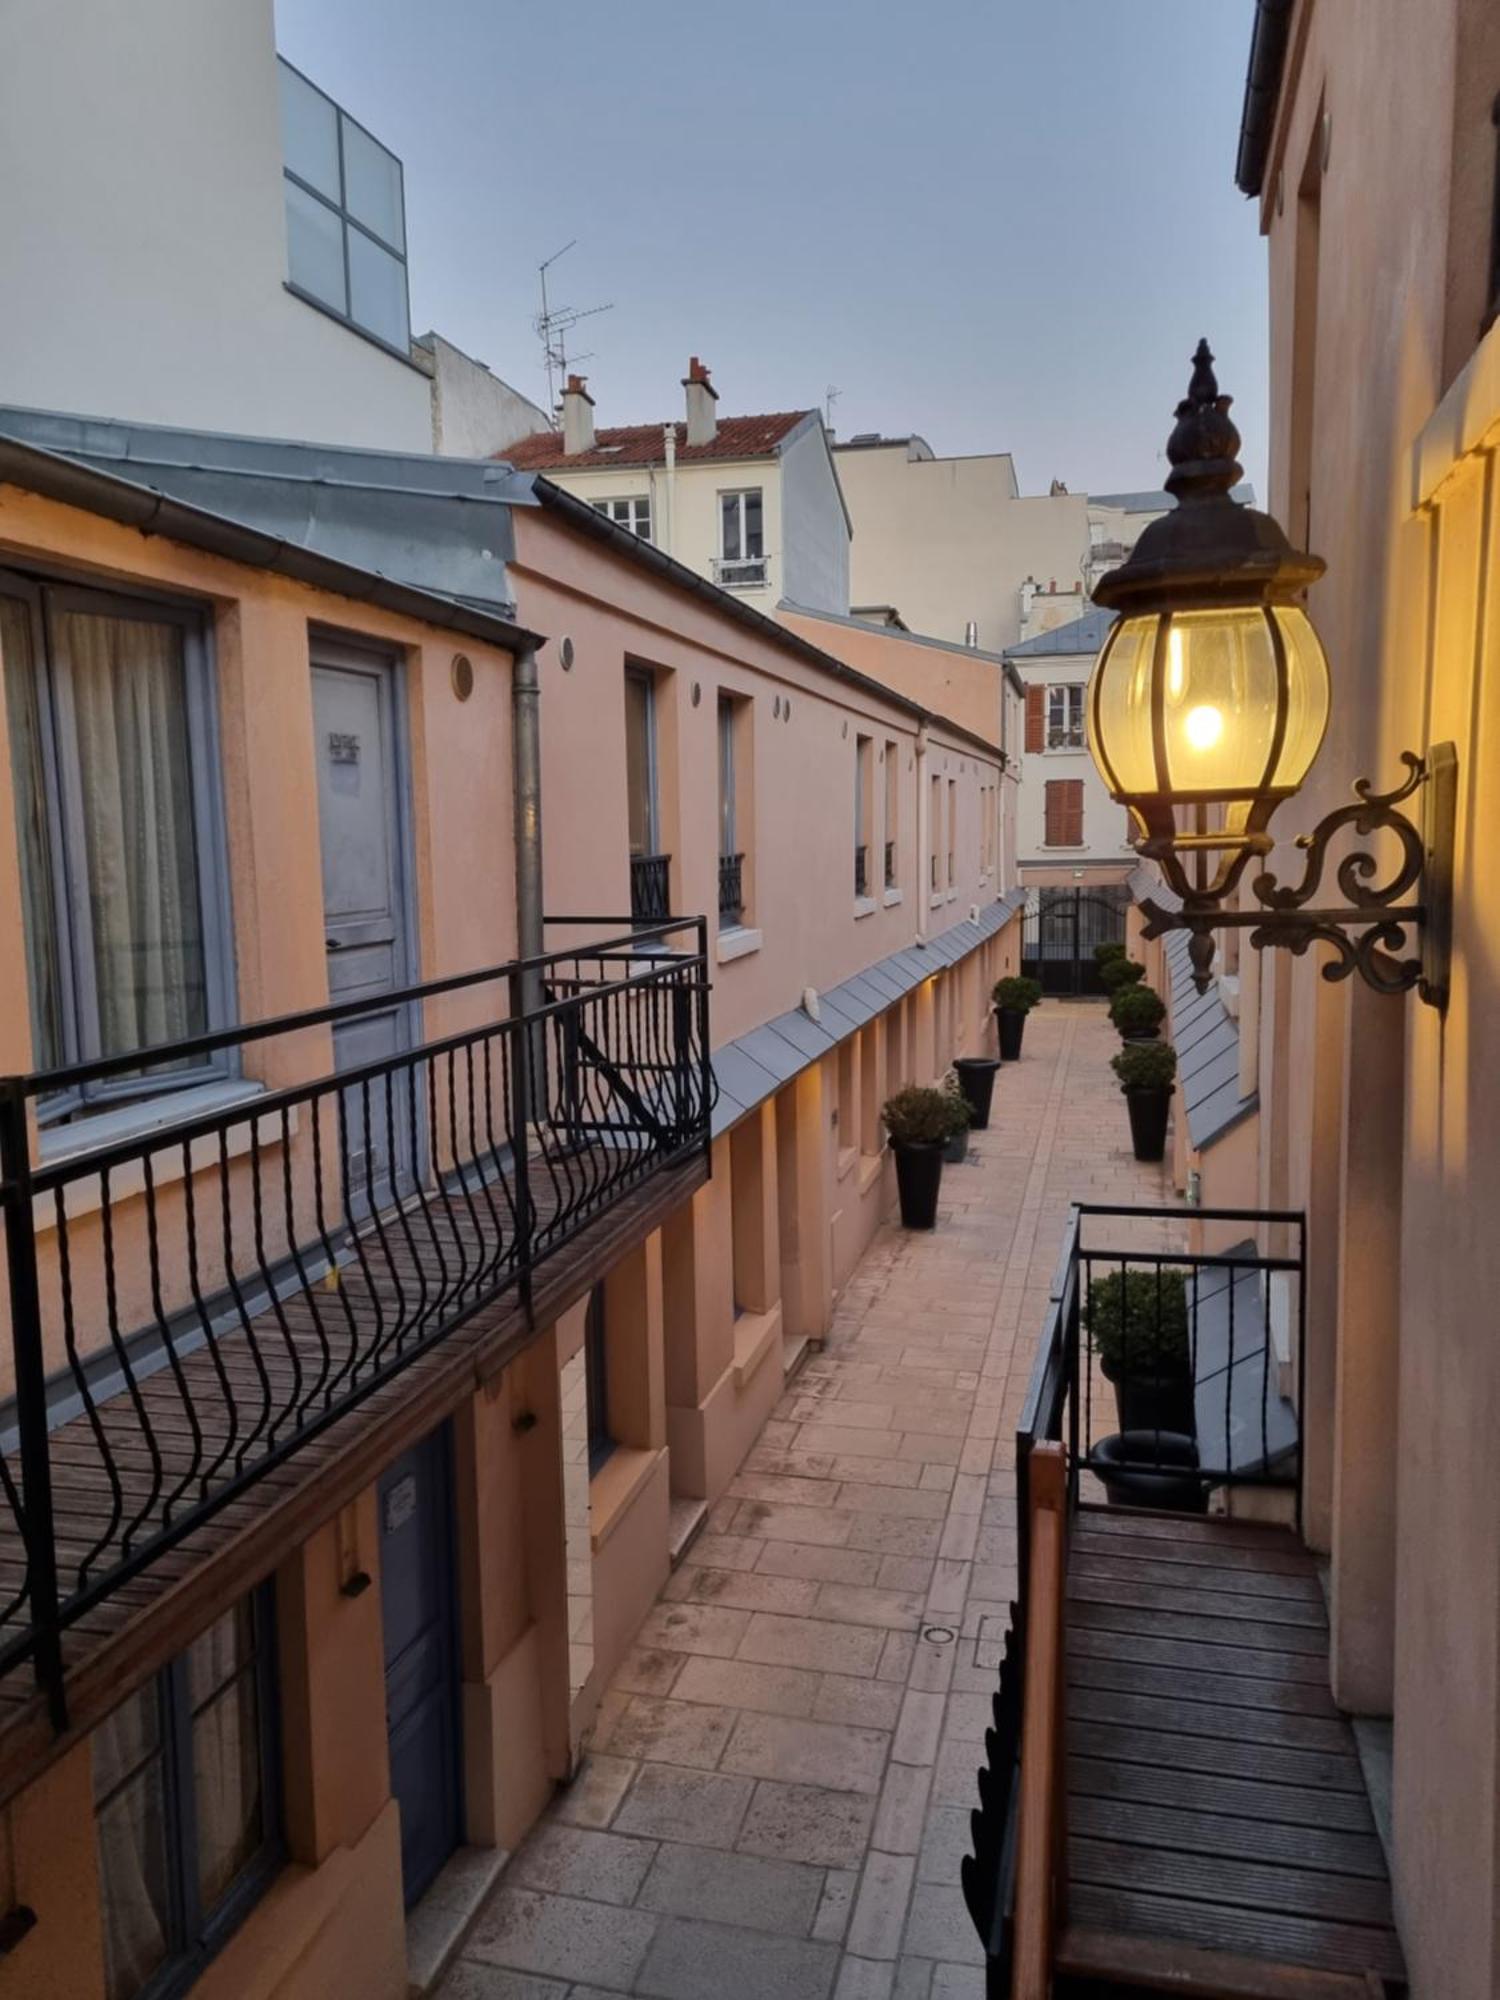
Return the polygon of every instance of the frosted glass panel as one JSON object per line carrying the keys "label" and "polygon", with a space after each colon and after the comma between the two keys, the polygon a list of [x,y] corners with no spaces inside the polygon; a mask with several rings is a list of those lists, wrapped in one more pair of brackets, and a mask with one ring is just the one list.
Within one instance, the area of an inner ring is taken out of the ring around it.
{"label": "frosted glass panel", "polygon": [[344,145],[345,205],[349,213],[398,251],[405,250],[401,165],[395,157],[348,118],[343,121]]}
{"label": "frosted glass panel", "polygon": [[409,343],[405,266],[354,228],[348,231],[351,319],[386,342],[405,350]]}
{"label": "frosted glass panel", "polygon": [[288,170],[338,204],[341,198],[337,133],[338,115],[335,105],[284,63],[278,65],[279,72],[284,164]]}
{"label": "frosted glass panel", "polygon": [[343,224],[337,214],[291,181],[285,182],[288,244],[288,269],[291,283],[342,315],[348,310],[343,259]]}

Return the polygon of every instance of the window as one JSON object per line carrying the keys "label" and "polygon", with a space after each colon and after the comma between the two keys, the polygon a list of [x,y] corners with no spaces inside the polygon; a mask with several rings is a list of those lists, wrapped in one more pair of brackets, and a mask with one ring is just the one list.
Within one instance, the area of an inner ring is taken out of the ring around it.
{"label": "window", "polygon": [[930,872],[931,888],[934,893],[940,889],[940,856],[942,846],[943,780],[935,775],[931,780]]}
{"label": "window", "polygon": [[743,925],[745,910],[743,867],[744,856],[738,845],[738,817],[736,763],[736,701],[722,692],[718,697],[717,716],[719,802],[719,919],[722,929]]}
{"label": "window", "polygon": [[716,581],[727,587],[758,587],[767,583],[763,520],[763,500],[761,488],[720,493],[720,554],[716,569]]}
{"label": "window", "polygon": [[655,724],[655,688],[651,673],[631,666],[625,672],[625,716],[628,837],[630,859],[632,917],[638,925],[663,922],[670,914],[670,857],[659,852]]}
{"label": "window", "polygon": [[865,735],[857,735],[855,745],[854,854],[856,898],[865,898],[870,894],[871,872],[869,868],[871,792],[873,740]]}
{"label": "window", "polygon": [[241,1602],[96,1729],[92,1741],[96,1833],[101,1892],[107,2000],[142,2000],[184,1992],[266,1887],[280,1861],[271,1598],[265,1589]]}
{"label": "window", "polygon": [[1083,748],[1084,744],[1084,684],[1060,684],[1047,687],[1047,730],[1046,747],[1050,750]]}
{"label": "window", "polygon": [[631,533],[648,542],[652,540],[651,505],[648,494],[623,498],[595,501],[595,508],[613,522],[625,528]]}
{"label": "window", "polygon": [[[209,670],[198,616],[151,601],[32,581],[0,571],[0,651],[10,735],[34,1057],[38,1069],[123,1053],[222,1027],[229,1014],[228,928]],[[202,1081],[213,1065],[201,1059],[145,1070],[152,1089]],[[91,1101],[141,1093],[143,1072],[86,1087]],[[49,1100],[47,1115],[77,1108],[82,1095]]]}
{"label": "window", "polygon": [[899,750],[896,742],[887,739],[884,746],[885,799],[883,875],[886,889],[894,889],[898,882],[899,800]]}
{"label": "window", "polygon": [[595,1474],[613,1451],[615,1442],[610,1430],[608,1410],[608,1371],[605,1287],[601,1281],[591,1291],[586,1311],[584,1347],[589,1472]]}
{"label": "window", "polygon": [[402,163],[288,63],[278,57],[284,164],[289,283],[294,291],[408,358],[410,346]]}
{"label": "window", "polygon": [[1048,846],[1079,847],[1083,846],[1083,781],[1079,779],[1048,780],[1044,787],[1045,813],[1044,843]]}
{"label": "window", "polygon": [[949,779],[948,784],[947,845],[947,883],[950,889],[955,885],[956,877],[957,780]]}

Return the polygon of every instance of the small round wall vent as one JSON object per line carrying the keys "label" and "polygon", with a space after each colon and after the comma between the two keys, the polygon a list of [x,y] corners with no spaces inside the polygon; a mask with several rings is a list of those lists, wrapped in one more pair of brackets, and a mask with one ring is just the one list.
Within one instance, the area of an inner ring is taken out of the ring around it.
{"label": "small round wall vent", "polygon": [[451,665],[451,680],[454,694],[460,702],[467,702],[473,691],[475,678],[473,665],[469,656],[463,653],[457,653],[453,658]]}
{"label": "small round wall vent", "polygon": [[565,671],[571,670],[575,660],[575,646],[571,637],[566,635],[560,640],[559,651],[560,663]]}

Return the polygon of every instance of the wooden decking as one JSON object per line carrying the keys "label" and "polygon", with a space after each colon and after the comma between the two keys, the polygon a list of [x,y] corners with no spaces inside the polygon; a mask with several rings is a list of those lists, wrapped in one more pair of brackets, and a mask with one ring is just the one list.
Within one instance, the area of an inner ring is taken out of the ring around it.
{"label": "wooden decking", "polygon": [[1313,1561],[1290,1532],[1199,1518],[1086,1508],[1076,1513],[1069,1555],[1066,1622],[1067,1912],[1057,1969],[1076,1992],[1143,1991],[1326,1998],[1403,1991],[1404,1965],[1393,1922],[1385,1859],[1370,1811],[1352,1730],[1328,1694],[1326,1610]]}
{"label": "wooden decking", "polygon": [[[63,1641],[68,1730],[58,1737],[28,1665],[0,1676],[0,1805],[36,1775],[64,1745],[84,1733],[372,1480],[387,1463],[440,1422],[527,1345],[532,1333],[514,1282],[502,1290],[476,1281],[449,1311],[466,1317],[364,1401],[304,1443],[213,1516],[65,1628]],[[367,1257],[348,1266],[334,1292],[315,1287],[254,1316],[258,1361],[243,1332],[231,1332],[183,1360],[182,1370],[200,1427],[195,1441],[172,1370],[161,1368],[140,1387],[161,1464],[154,1465],[139,1418],[123,1392],[100,1407],[125,1505],[117,1508],[98,1442],[85,1416],[67,1421],[51,1437],[55,1536],[64,1591],[76,1587],[80,1565],[92,1555],[93,1575],[120,1558],[132,1520],[137,1544],[162,1521],[163,1496],[196,1491],[195,1479],[226,1439],[242,1440],[265,1391],[282,1411],[332,1363],[333,1371],[396,1323],[402,1286],[409,1306],[424,1278],[433,1298],[461,1267],[477,1273],[496,1248],[462,1206],[429,1201],[420,1233],[401,1231],[386,1214],[377,1250],[372,1224]],[[622,1191],[534,1272],[532,1325],[544,1328],[593,1284],[628,1247],[656,1227],[707,1178],[702,1155],[692,1155]],[[7,1509],[0,1513],[0,1592],[8,1596],[25,1574],[21,1544]],[[538,1226],[549,1224],[555,1203],[538,1174]],[[226,1378],[242,1411],[238,1430],[232,1424],[221,1386]]]}

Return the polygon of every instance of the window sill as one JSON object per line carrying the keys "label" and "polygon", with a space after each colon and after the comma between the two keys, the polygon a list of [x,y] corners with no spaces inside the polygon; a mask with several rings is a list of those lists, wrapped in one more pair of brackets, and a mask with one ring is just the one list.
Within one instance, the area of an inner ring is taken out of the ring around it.
{"label": "window sill", "polygon": [[858,1156],[856,1147],[840,1148],[837,1154],[835,1171],[837,1180],[842,1181],[848,1177]]}
{"label": "window sill", "polygon": [[1059,845],[1044,843],[1044,852],[1051,854],[1087,854],[1090,850],[1086,844],[1074,845]]}
{"label": "window sill", "polygon": [[[186,1177],[182,1148],[170,1145],[170,1127],[194,1117],[250,1105],[266,1093],[263,1085],[255,1081],[220,1079],[208,1084],[133,1104],[40,1134],[40,1163],[51,1166],[63,1160],[84,1159],[97,1148],[161,1131],[164,1147],[152,1154],[152,1181],[157,1189]],[[229,1126],[224,1136],[223,1151],[232,1160],[251,1150],[252,1128],[261,1150],[281,1144],[282,1125],[280,1112],[253,1119],[247,1115]],[[99,1177],[82,1177],[68,1184],[67,1213],[70,1222],[103,1206]],[[144,1192],[145,1175],[139,1160],[112,1169],[110,1177],[111,1206]],[[194,1173],[218,1165],[221,1155],[219,1135],[207,1134],[190,1141],[191,1166]],[[56,1203],[50,1195],[35,1198],[35,1225],[39,1232],[56,1226]],[[300,1124],[296,1107],[287,1112],[287,1130],[294,1137]]]}
{"label": "window sill", "polygon": [[597,1554],[622,1522],[663,1456],[662,1451],[637,1448],[616,1444],[605,1462],[590,1481],[589,1496],[592,1552]]}
{"label": "window sill", "polygon": [[766,1313],[743,1312],[737,1317],[734,1328],[734,1358],[733,1364],[736,1393],[743,1394],[761,1367],[767,1356],[779,1348],[782,1328],[782,1312],[779,1304]]}
{"label": "window sill", "polygon": [[411,359],[411,354],[367,328],[288,279],[283,281],[283,289],[289,295],[358,338],[374,347],[427,381],[427,372]]}
{"label": "window sill", "polygon": [[883,893],[883,906],[888,908],[900,905],[904,901],[903,891],[898,887],[888,887]]}
{"label": "window sill", "polygon": [[885,1159],[885,1153],[883,1149],[880,1153],[863,1157],[859,1175],[858,1188],[860,1196],[866,1195],[881,1177]]}
{"label": "window sill", "polygon": [[861,897],[857,896],[854,900],[853,911],[855,920],[860,920],[875,913],[877,906],[873,898],[867,896]]}
{"label": "window sill", "polygon": [[719,964],[726,964],[761,950],[764,935],[760,929],[741,926],[735,926],[719,932],[716,943],[716,959]]}

